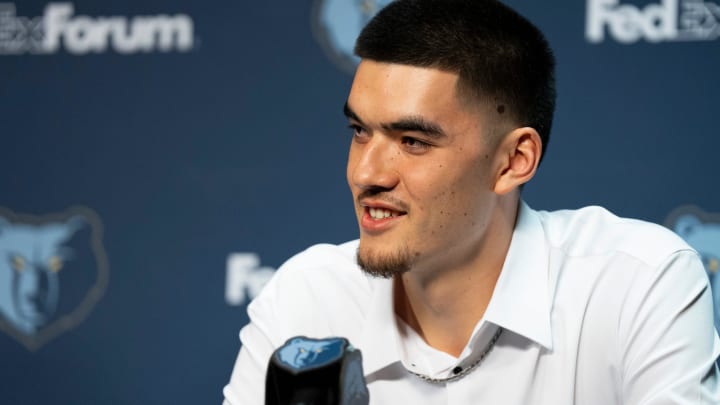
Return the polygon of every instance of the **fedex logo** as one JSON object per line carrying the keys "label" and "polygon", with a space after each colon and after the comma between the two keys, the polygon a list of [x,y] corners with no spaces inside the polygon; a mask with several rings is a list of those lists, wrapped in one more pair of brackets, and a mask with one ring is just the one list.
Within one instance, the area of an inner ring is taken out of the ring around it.
{"label": "fedex logo", "polygon": [[702,0],[663,0],[659,3],[650,4],[642,8],[628,4],[620,4],[618,0],[587,0],[586,30],[585,35],[588,41],[594,43],[603,42],[608,37],[624,44],[630,44],[642,40],[654,43],[669,41],[699,41],[714,40],[720,37],[720,5]]}
{"label": "fedex logo", "polygon": [[80,55],[91,53],[103,53],[111,50],[121,54],[157,52],[189,52],[194,46],[193,20],[187,15],[182,14],[170,15],[150,15],[129,17],[123,16],[107,16],[93,17],[85,15],[76,15],[73,3],[50,3],[45,7],[43,15],[31,18],[17,15],[15,3],[0,3],[0,55],[33,54],[53,54],[63,49],[71,54]]}
{"label": "fedex logo", "polygon": [[272,267],[260,267],[260,259],[258,255],[254,253],[232,253],[227,257],[225,299],[227,304],[233,306],[240,306],[246,304],[258,295],[267,282],[271,279],[275,271]]}

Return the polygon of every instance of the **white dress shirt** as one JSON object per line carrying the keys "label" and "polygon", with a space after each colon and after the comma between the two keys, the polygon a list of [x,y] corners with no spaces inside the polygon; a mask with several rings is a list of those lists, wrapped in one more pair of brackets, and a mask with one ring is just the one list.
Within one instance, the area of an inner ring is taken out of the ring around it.
{"label": "white dress shirt", "polygon": [[[364,274],[355,263],[357,241],[336,245],[316,245],[288,260],[248,308],[251,322],[239,332],[242,346],[228,386],[224,388],[225,405],[260,405],[264,404],[265,374],[271,353],[292,336],[324,337],[343,336],[361,351],[371,405],[433,404],[549,405],[720,404],[720,385],[715,361],[720,353],[720,341],[714,328],[711,296],[708,280],[698,254],[677,236],[658,225],[617,217],[597,206],[574,211],[538,212],[521,203],[519,216],[505,263],[486,311],[459,359],[430,347],[393,313],[392,280],[373,278]],[[425,382],[407,370],[437,378],[450,377],[454,367],[467,367],[483,353],[498,327],[504,329],[496,344],[479,365],[459,381],[442,384]]]}

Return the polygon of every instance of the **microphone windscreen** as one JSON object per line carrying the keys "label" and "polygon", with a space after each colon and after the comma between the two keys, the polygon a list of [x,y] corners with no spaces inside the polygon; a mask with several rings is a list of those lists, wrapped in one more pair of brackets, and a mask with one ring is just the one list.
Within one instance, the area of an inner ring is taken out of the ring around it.
{"label": "microphone windscreen", "polygon": [[270,358],[266,380],[266,395],[265,405],[369,405],[369,396],[362,367],[362,356],[359,350],[352,347],[345,338],[336,337],[321,339],[315,339],[299,336],[288,339],[285,344],[276,350]]}

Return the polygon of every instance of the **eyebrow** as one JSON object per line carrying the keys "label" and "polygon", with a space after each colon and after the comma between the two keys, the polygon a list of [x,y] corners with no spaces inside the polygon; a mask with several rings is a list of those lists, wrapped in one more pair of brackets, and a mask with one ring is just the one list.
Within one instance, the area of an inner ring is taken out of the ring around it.
{"label": "eyebrow", "polygon": [[358,122],[362,124],[362,120],[360,120],[356,113],[350,108],[347,101],[346,101],[343,108],[343,112],[346,117],[346,118],[351,119]]}
{"label": "eyebrow", "polygon": [[[416,132],[422,133],[432,138],[438,139],[448,137],[439,125],[427,120],[420,116],[408,116],[394,122],[381,124],[382,128],[387,131]],[[349,119],[356,121],[362,125],[364,125],[362,121],[346,102],[343,109],[344,115]]]}

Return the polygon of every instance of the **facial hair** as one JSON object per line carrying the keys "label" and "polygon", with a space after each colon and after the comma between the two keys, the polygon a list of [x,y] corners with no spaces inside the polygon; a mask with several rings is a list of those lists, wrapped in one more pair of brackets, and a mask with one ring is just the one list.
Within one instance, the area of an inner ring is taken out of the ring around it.
{"label": "facial hair", "polygon": [[358,265],[366,273],[374,277],[390,279],[397,275],[400,275],[410,270],[411,264],[411,256],[408,248],[405,246],[395,252],[384,254],[380,254],[358,248],[356,257]]}

